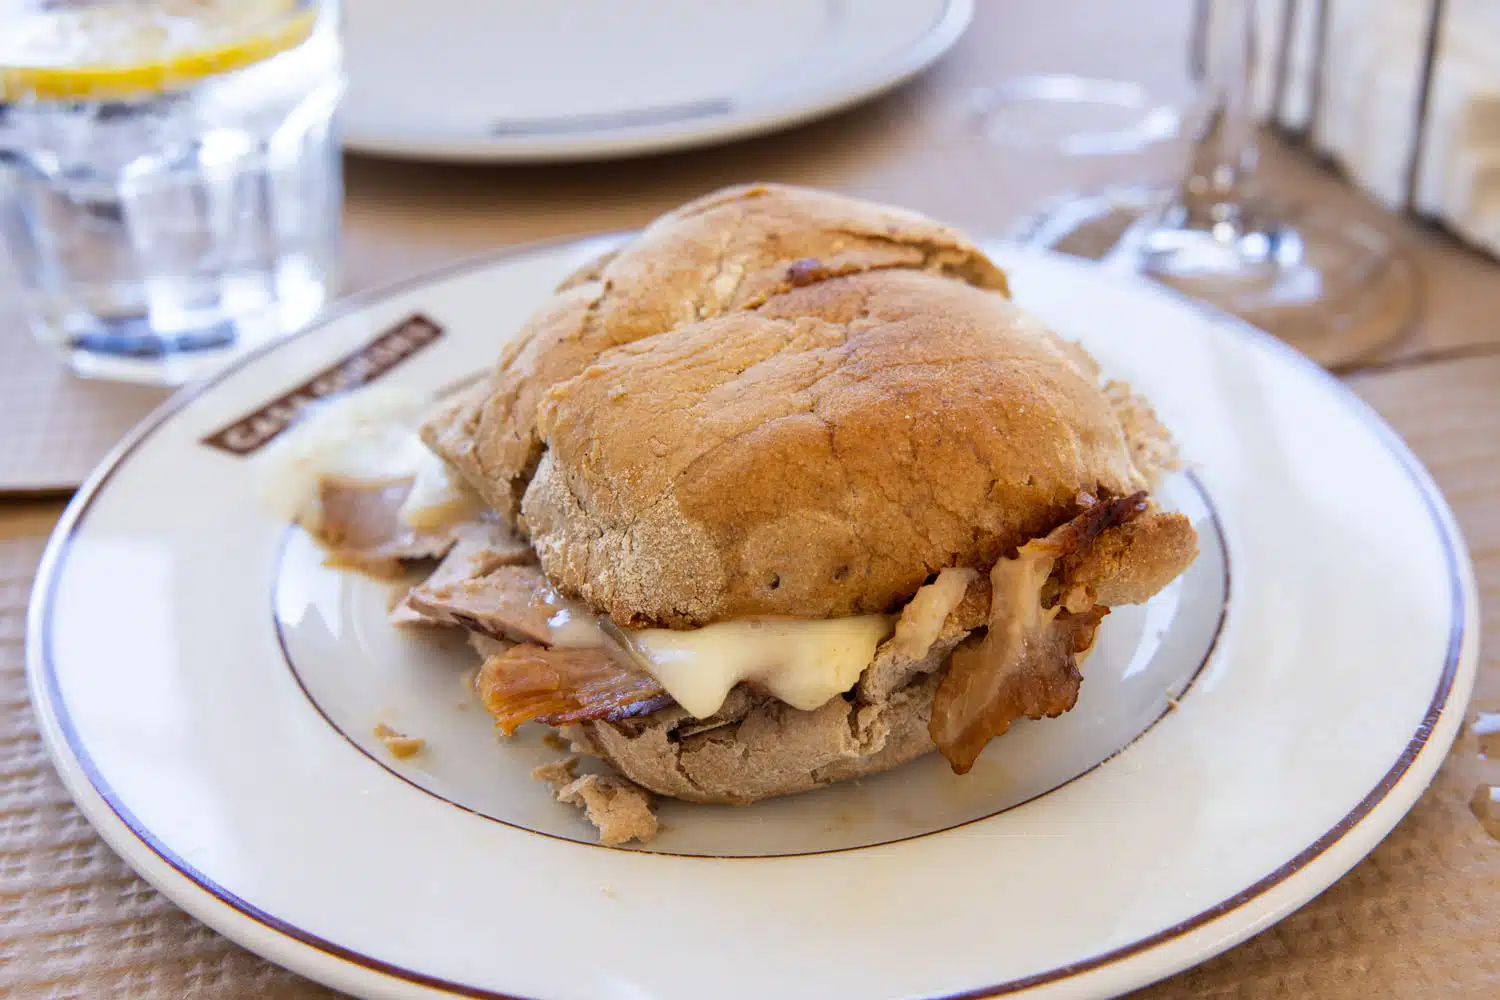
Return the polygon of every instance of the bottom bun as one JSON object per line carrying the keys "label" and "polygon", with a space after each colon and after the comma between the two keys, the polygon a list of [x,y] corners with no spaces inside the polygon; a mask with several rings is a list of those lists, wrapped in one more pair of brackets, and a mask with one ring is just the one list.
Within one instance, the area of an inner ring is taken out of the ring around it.
{"label": "bottom bun", "polygon": [[735,689],[716,716],[699,721],[677,706],[641,718],[610,722],[587,722],[567,729],[577,749],[601,757],[629,780],[660,795],[700,803],[745,804],[769,797],[786,795],[889,770],[936,749],[927,731],[934,695],[944,665],[963,635],[948,633],[921,660],[902,665],[910,682],[868,701],[863,686],[812,711],[800,711],[778,700],[743,687]]}

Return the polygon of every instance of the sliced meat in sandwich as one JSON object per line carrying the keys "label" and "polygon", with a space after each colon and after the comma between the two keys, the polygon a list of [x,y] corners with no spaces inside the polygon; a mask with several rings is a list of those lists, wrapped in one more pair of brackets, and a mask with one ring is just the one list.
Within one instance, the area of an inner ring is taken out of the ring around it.
{"label": "sliced meat in sandwich", "polygon": [[534,559],[476,559],[474,546],[454,546],[444,567],[403,602],[403,616],[471,630],[487,652],[477,687],[502,729],[540,721],[653,793],[701,802],[750,802],[889,769],[936,749],[961,773],[1017,719],[1055,716],[1074,707],[1085,674],[1082,664],[1112,606],[1145,601],[1182,572],[1196,554],[1196,535],[1185,517],[1157,508],[1151,490],[1176,459],[1169,437],[1144,402],[1119,383],[1104,384],[1089,354],[1056,336],[1010,300],[1004,274],[958,232],[907,212],[798,188],[759,185],[722,190],[665,215],[618,251],[569,277],[503,352],[489,376],[438,407],[422,438]]}

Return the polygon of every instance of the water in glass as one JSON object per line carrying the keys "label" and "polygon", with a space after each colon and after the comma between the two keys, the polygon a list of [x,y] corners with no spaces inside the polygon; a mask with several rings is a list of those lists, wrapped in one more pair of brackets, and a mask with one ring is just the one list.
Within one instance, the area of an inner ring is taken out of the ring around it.
{"label": "water in glass", "polygon": [[[308,29],[286,48],[247,55],[228,71],[213,71],[212,57],[233,63],[220,49],[176,72],[170,60],[41,80],[62,93],[26,93],[27,76],[13,74],[6,103],[0,103],[0,237],[17,271],[31,324],[41,339],[60,348],[79,374],[172,384],[207,373],[233,354],[304,324],[317,312],[335,281],[342,171],[334,122],[344,83],[334,13],[291,2],[288,11],[308,18]],[[108,94],[122,83],[136,87],[136,93]],[[5,82],[5,55],[0,44],[0,83]],[[36,4],[37,17],[56,4]],[[81,80],[79,96],[66,92]]]}

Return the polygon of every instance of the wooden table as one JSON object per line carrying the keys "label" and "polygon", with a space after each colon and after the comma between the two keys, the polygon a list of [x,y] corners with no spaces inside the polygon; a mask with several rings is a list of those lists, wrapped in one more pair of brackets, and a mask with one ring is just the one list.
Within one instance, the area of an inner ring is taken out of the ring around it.
{"label": "wooden table", "polygon": [[[997,154],[963,126],[971,89],[1003,74],[1057,69],[1138,79],[1162,89],[1181,82],[1189,0],[1157,0],[1151,5],[1075,0],[1020,5],[981,0],[975,26],[949,59],[915,84],[844,116],[771,137],[693,153],[614,164],[515,169],[442,167],[351,159],[347,163],[346,290],[366,288],[505,243],[638,225],[687,198],[725,183],[756,178],[814,184],[901,203],[958,223],[979,235],[998,233],[1060,180]],[[165,997],[313,997],[325,992],[238,949],[193,922],[136,879],[86,828],[45,763],[20,688],[20,613],[30,567],[63,502],[10,499],[0,509],[0,994]],[[1500,782],[1500,765],[1480,755],[1468,730],[1431,791],[1378,850],[1324,896],[1258,938],[1199,968],[1141,993],[1153,997],[1495,997],[1500,988],[1500,845],[1486,837],[1466,805],[1480,781]],[[1443,486],[1466,532],[1479,576],[1487,629],[1500,608],[1500,359],[1500,266],[1434,233],[1409,227],[1406,234],[1427,280],[1423,314],[1411,336],[1346,378],[1406,438]],[[1268,153],[1270,186],[1297,199],[1364,206],[1318,166],[1272,148]],[[1500,710],[1500,664],[1485,650],[1476,705]]]}

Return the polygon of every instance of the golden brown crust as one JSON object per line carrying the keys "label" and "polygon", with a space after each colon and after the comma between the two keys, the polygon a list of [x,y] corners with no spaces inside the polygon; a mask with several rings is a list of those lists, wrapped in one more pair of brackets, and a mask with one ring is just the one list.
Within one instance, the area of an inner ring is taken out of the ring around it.
{"label": "golden brown crust", "polygon": [[932,274],[891,269],[830,279],[776,296],[758,309],[691,324],[604,354],[580,375],[548,391],[538,424],[549,449],[525,498],[525,518],[548,578],[629,626],[654,622],[682,628],[751,614],[828,617],[893,610],[911,596],[932,572],[947,566],[986,566],[1070,516],[1080,491],[1130,494],[1137,480],[1119,421],[1091,375],[1073,360],[1076,352],[1000,295]]}
{"label": "golden brown crust", "polygon": [[1005,275],[957,231],[906,212],[822,192],[784,186],[757,184],[724,189],[662,216],[625,247],[575,271],[503,352],[489,392],[435,414],[423,431],[428,444],[457,467],[491,505],[515,524],[522,494],[542,451],[535,429],[535,407],[545,389],[582,371],[607,348],[633,343],[686,323],[753,308],[782,291],[821,276],[888,268],[923,269],[1004,293]]}
{"label": "golden brown crust", "polygon": [[1180,467],[1180,461],[1176,445],[1167,429],[1160,421],[1151,405],[1125,382],[1113,380],[1105,384],[1103,391],[1113,407],[1123,429],[1135,465],[1145,486],[1154,490],[1164,476]]}
{"label": "golden brown crust", "polygon": [[576,270],[507,347],[493,375],[438,411],[423,434],[507,520],[529,533],[551,580],[627,625],[695,626],[730,617],[765,614],[823,617],[892,610],[943,566],[986,566],[1068,517],[1079,492],[1124,495],[1149,484],[1176,460],[1168,436],[1148,407],[1119,383],[1100,391],[1098,366],[1084,349],[1059,339],[1007,301],[1003,274],[957,232],[910,213],[803,189],[757,184],[717,192],[663,216],[629,244]]}
{"label": "golden brown crust", "polygon": [[1188,519],[1180,513],[1153,511],[1102,534],[1079,558],[1064,558],[1064,572],[1069,589],[1084,588],[1089,602],[1109,606],[1140,603],[1148,600],[1184,571],[1198,553],[1198,537]]}

